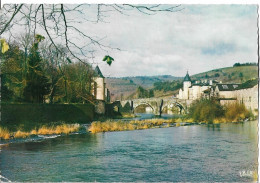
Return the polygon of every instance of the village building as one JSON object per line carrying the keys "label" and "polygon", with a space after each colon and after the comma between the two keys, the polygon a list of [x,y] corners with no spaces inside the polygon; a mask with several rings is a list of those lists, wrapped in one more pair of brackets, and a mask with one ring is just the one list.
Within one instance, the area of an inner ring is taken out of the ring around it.
{"label": "village building", "polygon": [[208,81],[209,80],[200,81],[196,81],[193,85],[191,79],[188,73],[188,71],[185,77],[184,76],[183,85],[183,89],[180,89],[179,91],[179,95],[178,93],[177,98],[181,99],[190,100],[194,100],[198,99],[202,97],[210,97],[210,88],[212,87],[213,83],[213,81],[212,80]]}
{"label": "village building", "polygon": [[255,83],[255,85],[248,87],[243,87],[243,85],[241,84],[217,84],[216,88],[215,89],[215,94],[216,96],[219,100],[222,105],[226,105],[238,102],[238,103],[243,104],[244,104],[247,109],[252,111],[255,114],[257,114],[258,110],[258,83]]}
{"label": "village building", "polygon": [[92,84],[93,88],[92,93],[94,97],[94,99],[103,101],[108,102],[110,102],[110,92],[108,88],[106,88],[105,78],[102,73],[99,67],[97,65],[94,71],[93,83]]}
{"label": "village building", "polygon": [[238,102],[239,103],[244,104],[247,109],[252,111],[256,115],[258,111],[258,80],[252,80],[251,84],[249,86],[245,86],[242,84],[235,83],[231,84],[232,83],[226,84],[224,83],[211,80],[197,81],[193,84],[189,75],[188,72],[184,78],[183,83],[183,88],[179,90],[179,95],[178,93],[177,98],[181,99],[190,100],[196,100],[202,98],[209,98],[214,97],[218,99],[222,105],[227,105],[229,104]]}

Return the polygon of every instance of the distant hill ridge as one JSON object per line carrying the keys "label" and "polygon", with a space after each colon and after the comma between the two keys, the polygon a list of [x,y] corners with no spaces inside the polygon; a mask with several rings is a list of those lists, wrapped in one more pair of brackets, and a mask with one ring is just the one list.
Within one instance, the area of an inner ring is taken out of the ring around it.
{"label": "distant hill ridge", "polygon": [[[113,95],[111,96],[112,100],[119,100],[124,98],[128,98],[130,95],[134,96],[136,89],[140,86],[146,89],[153,89],[155,83],[160,84],[160,82],[163,84],[169,84],[176,81],[182,82],[183,77],[179,77],[168,75],[158,75],[156,76],[144,76],[122,77],[110,77],[106,78],[107,87],[108,87]],[[222,81],[222,83],[241,83],[254,78],[258,78],[258,65],[240,65],[238,66],[221,68],[212,70],[205,72],[196,74],[191,76],[192,81],[199,80],[213,80]],[[174,93],[167,91],[169,92],[159,91],[160,95],[165,95],[168,93]]]}

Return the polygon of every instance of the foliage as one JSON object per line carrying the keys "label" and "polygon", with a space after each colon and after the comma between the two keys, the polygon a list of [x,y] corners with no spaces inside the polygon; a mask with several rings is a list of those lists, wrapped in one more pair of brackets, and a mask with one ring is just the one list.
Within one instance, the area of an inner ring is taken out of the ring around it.
{"label": "foliage", "polygon": [[[45,42],[43,43],[44,37],[38,34],[37,34],[33,43],[29,41],[28,46],[23,46],[15,42],[10,43],[10,49],[4,54],[0,52],[1,59],[1,87],[2,101],[7,102],[46,103],[88,103],[93,101],[93,97],[91,91],[91,85],[93,74],[93,70],[90,65],[85,63],[68,61],[69,56],[66,50],[61,47],[58,49],[63,50],[63,54],[55,52],[55,48],[44,46]],[[29,39],[33,39],[30,36]]]}
{"label": "foliage", "polygon": [[20,50],[18,45],[16,44],[11,44],[9,50],[4,54],[1,53],[0,56],[2,58],[1,65],[1,93],[2,101],[6,101],[13,102],[21,101],[22,96],[25,85],[24,67],[25,63],[24,56],[23,52]]}
{"label": "foliage", "polygon": [[244,104],[234,103],[235,104],[230,104],[225,107],[225,118],[229,121],[238,121],[242,119],[248,118],[252,116],[252,113],[246,109]]}
{"label": "foliage", "polygon": [[34,103],[44,103],[44,96],[48,94],[50,92],[49,90],[49,86],[48,79],[43,71],[41,66],[42,62],[42,58],[38,50],[38,43],[44,38],[36,38],[37,42],[35,42],[30,51],[29,57],[28,60],[28,71],[26,75],[26,86],[24,89],[24,94],[23,92],[25,102]]}
{"label": "foliage", "polygon": [[224,106],[224,107],[220,105],[220,104],[217,100],[213,99],[200,99],[202,100],[197,100],[192,103],[190,107],[188,117],[192,118],[195,121],[211,123],[231,122],[235,122],[243,120],[247,118],[253,119],[253,115],[251,111],[247,110],[244,104],[235,103]]}
{"label": "foliage", "polygon": [[137,88],[137,98],[149,98],[154,97],[154,91],[152,90],[147,90],[140,86]]}
{"label": "foliage", "polygon": [[0,39],[1,51],[3,53],[5,53],[7,50],[8,52],[9,46],[6,42],[5,39]]}
{"label": "foliage", "polygon": [[109,66],[113,63],[111,62],[115,60],[114,59],[108,55],[106,55],[103,59],[103,61],[106,61]]}
{"label": "foliage", "polygon": [[203,122],[214,122],[212,121],[216,118],[222,117],[224,114],[224,110],[222,106],[221,106],[219,102],[213,99],[207,100],[209,99],[200,99],[202,100],[197,100],[192,103],[190,107],[188,116],[196,121]]}
{"label": "foliage", "polygon": [[236,63],[232,66],[234,67],[245,66],[258,66],[258,63],[250,62],[252,63],[246,62],[248,63]]}
{"label": "foliage", "polygon": [[157,90],[161,90],[159,91],[163,90],[164,92],[177,90],[183,87],[183,85],[181,81],[168,81],[164,82],[155,82],[154,84],[154,88],[152,89]]}
{"label": "foliage", "polygon": [[[245,81],[253,78],[257,78],[258,76],[258,66],[257,66],[253,64],[251,65],[245,65],[237,67],[228,67],[215,70],[213,70],[202,73],[197,74],[192,76],[193,79],[194,77],[194,80],[212,79],[216,79],[218,81],[222,81],[222,83],[239,83],[243,80]],[[240,73],[244,74],[243,75],[243,77],[239,77]],[[205,77],[207,74],[208,78]]]}

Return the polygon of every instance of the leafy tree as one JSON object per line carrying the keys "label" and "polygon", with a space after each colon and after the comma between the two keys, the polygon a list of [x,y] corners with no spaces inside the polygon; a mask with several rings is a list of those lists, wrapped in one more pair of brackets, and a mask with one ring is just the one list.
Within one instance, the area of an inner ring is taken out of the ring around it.
{"label": "leafy tree", "polygon": [[26,86],[24,89],[24,98],[26,102],[35,103],[44,103],[45,98],[43,97],[48,94],[49,94],[49,87],[50,85],[48,81],[48,78],[45,76],[41,66],[42,59],[38,50],[38,45],[40,41],[45,38],[39,36],[37,37],[36,35],[36,39],[35,42],[32,47],[31,46],[30,53],[28,59],[28,71],[26,75]]}
{"label": "leafy tree", "polygon": [[149,90],[149,98],[155,97],[154,96],[154,90],[150,89],[152,90]]}
{"label": "leafy tree", "polygon": [[21,51],[16,43],[11,43],[10,46],[9,50],[5,53],[1,53],[0,56],[2,58],[1,63],[1,75],[2,99],[6,101],[6,102],[10,101],[17,102],[21,101],[22,93],[25,86],[24,78],[22,76],[22,71],[21,66],[23,63],[23,52]]}
{"label": "leafy tree", "polygon": [[178,81],[173,81],[171,82],[167,81],[165,82],[155,82],[154,85],[153,90],[159,90],[159,91],[163,90],[164,92],[169,91],[174,91],[179,89],[182,88],[183,84],[182,82]]}
{"label": "leafy tree", "polygon": [[214,119],[217,118],[224,116],[224,110],[222,106],[221,106],[219,102],[213,99],[200,99],[202,100],[197,100],[192,103],[189,109],[189,117],[193,118],[196,121],[201,122],[199,121],[209,122],[213,122]]}
{"label": "leafy tree", "polygon": [[243,80],[243,73],[241,71],[239,74],[239,77],[242,83]]}

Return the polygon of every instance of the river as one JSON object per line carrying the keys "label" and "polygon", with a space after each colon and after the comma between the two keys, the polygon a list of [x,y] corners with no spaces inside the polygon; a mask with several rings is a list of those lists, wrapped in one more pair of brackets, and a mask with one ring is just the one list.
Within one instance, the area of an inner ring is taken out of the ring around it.
{"label": "river", "polygon": [[252,181],[253,179],[251,175],[252,171],[257,171],[257,160],[258,156],[257,143],[257,121],[233,124],[209,125],[199,125],[129,131],[117,132],[75,134],[35,141],[11,143],[0,147],[0,174],[3,180],[5,178],[11,181],[38,181],[53,182],[57,181],[82,182],[105,181],[109,182],[116,181],[122,182],[151,181],[217,181],[227,182],[234,181],[239,182]]}

